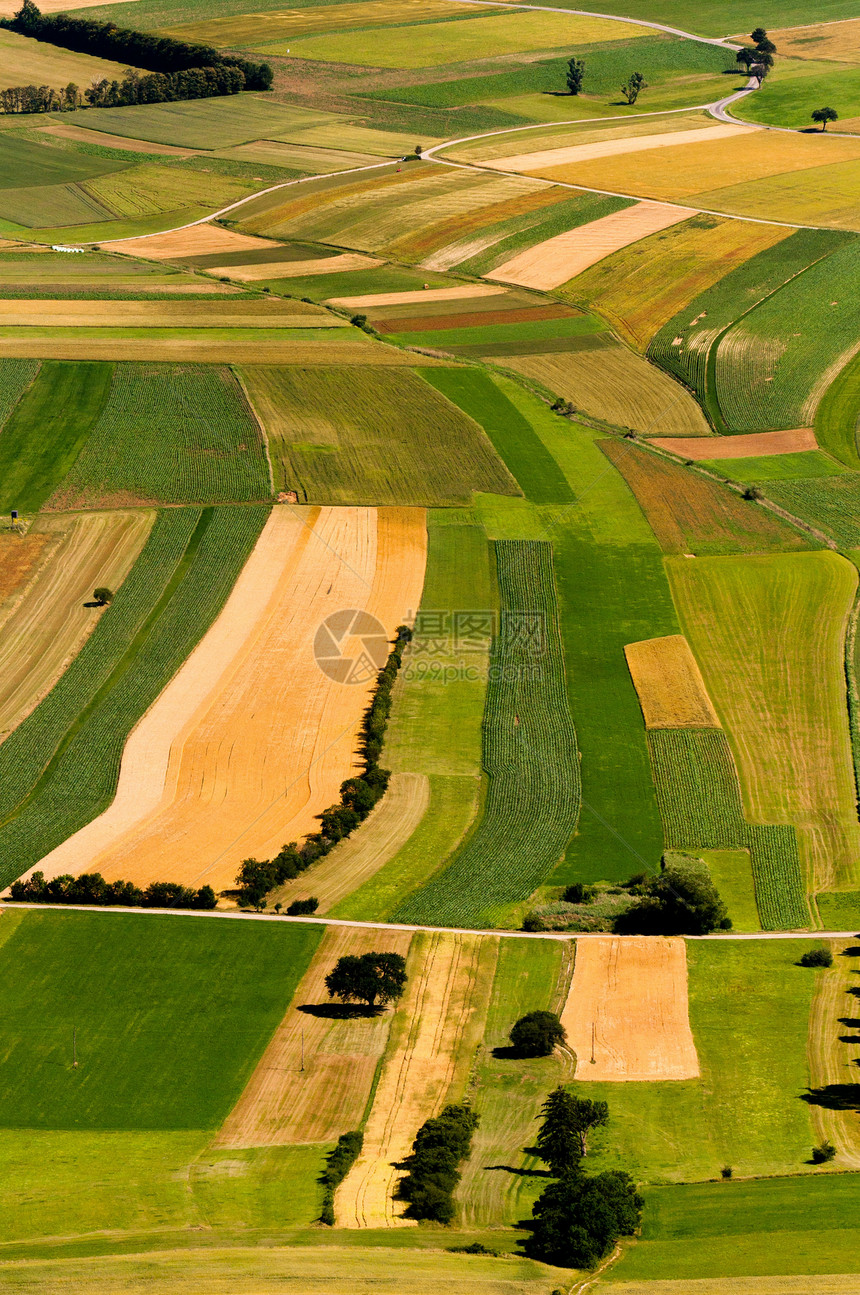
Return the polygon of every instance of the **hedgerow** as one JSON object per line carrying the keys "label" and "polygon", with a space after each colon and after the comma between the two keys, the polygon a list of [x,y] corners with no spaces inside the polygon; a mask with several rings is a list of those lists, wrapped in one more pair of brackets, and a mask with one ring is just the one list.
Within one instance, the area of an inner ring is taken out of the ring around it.
{"label": "hedgerow", "polygon": [[483,764],[488,778],[484,814],[474,833],[447,868],[399,907],[392,920],[478,927],[493,920],[503,906],[526,898],[541,883],[562,854],[577,822],[581,788],[575,729],[569,711],[552,560],[552,546],[546,541],[495,541],[501,608],[500,632],[492,647],[483,725]]}
{"label": "hedgerow", "polygon": [[745,821],[736,768],[724,731],[715,729],[665,729],[649,731],[648,737],[655,782],[667,847],[683,849],[749,849],[757,904],[764,929],[783,929],[808,926],[809,916],[794,826],[751,824]]}
{"label": "hedgerow", "polygon": [[161,514],[136,564],[81,652],[45,699],[0,747],[0,883],[7,884],[106,808],[114,794],[125,738],[192,650],[223,605],[268,516],[268,508],[234,508],[170,511]]}
{"label": "hedgerow", "polygon": [[480,1119],[467,1104],[446,1106],[438,1117],[429,1119],[420,1128],[413,1143],[412,1154],[406,1159],[407,1173],[398,1185],[397,1196],[410,1202],[406,1211],[407,1217],[431,1220],[445,1224],[451,1223],[455,1213],[453,1194],[461,1176],[459,1166],[470,1154],[472,1137]]}
{"label": "hedgerow", "polygon": [[359,1131],[351,1131],[340,1136],[336,1145],[326,1158],[326,1166],[319,1178],[324,1187],[323,1202],[320,1217],[321,1222],[330,1226],[335,1225],[334,1204],[334,1194],[337,1187],[345,1178],[360,1154],[363,1146],[363,1133]]}
{"label": "hedgerow", "polygon": [[109,883],[98,873],[86,873],[74,878],[70,873],[46,881],[43,871],[35,871],[29,879],[13,883],[10,894],[13,901],[40,904],[111,906],[155,908],[177,908],[197,910],[213,910],[217,902],[214,890],[208,884],[196,889],[169,882],[153,882],[144,890],[129,882],[119,880]]}

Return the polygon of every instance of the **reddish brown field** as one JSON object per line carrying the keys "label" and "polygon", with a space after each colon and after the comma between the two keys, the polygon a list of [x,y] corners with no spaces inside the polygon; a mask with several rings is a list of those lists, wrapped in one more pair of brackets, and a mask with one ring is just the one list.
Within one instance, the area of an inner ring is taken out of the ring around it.
{"label": "reddish brown field", "polygon": [[742,435],[695,438],[653,438],[651,443],[670,452],[695,461],[773,456],[788,453],[816,450],[818,446],[814,430],[810,427]]}
{"label": "reddish brown field", "polygon": [[11,532],[0,536],[0,603],[18,591],[25,583],[36,568],[49,539],[48,535],[40,534],[22,536]]}
{"label": "reddish brown field", "polygon": [[620,471],[629,485],[665,553],[692,553],[698,555],[716,555],[732,553],[759,553],[805,549],[809,545],[800,533],[754,502],[745,500],[727,487],[622,440],[608,439],[600,442],[601,449]]}

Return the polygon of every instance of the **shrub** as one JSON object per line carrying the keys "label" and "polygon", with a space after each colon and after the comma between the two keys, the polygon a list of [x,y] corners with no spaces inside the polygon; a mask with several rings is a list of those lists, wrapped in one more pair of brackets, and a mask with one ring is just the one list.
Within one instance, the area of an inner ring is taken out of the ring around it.
{"label": "shrub", "polygon": [[521,1056],[530,1057],[549,1056],[556,1045],[564,1043],[566,1039],[566,1032],[558,1016],[550,1011],[537,1010],[528,1013],[517,1021],[512,1028],[509,1035],[512,1045]]}
{"label": "shrub", "polygon": [[799,964],[804,967],[831,967],[833,962],[833,956],[830,950],[822,947],[803,952],[799,961]]}
{"label": "shrub", "polygon": [[830,1141],[826,1140],[812,1149],[812,1159],[815,1164],[820,1164],[827,1163],[833,1160],[838,1152],[836,1148]]}
{"label": "shrub", "polygon": [[93,598],[99,605],[104,606],[110,603],[113,598],[113,591],[107,587],[97,587],[94,591]]}
{"label": "shrub", "polygon": [[311,897],[306,899],[293,901],[287,908],[287,915],[294,916],[314,914],[319,906],[319,901],[316,897]]}
{"label": "shrub", "polygon": [[724,1180],[731,1180],[733,1173],[733,1167],[726,1165],[721,1170],[721,1175]]}
{"label": "shrub", "polygon": [[587,904],[593,901],[596,891],[596,887],[587,885],[581,882],[577,882],[570,885],[564,890],[562,898],[564,902],[574,904]]}
{"label": "shrub", "polygon": [[481,1255],[493,1257],[500,1257],[502,1252],[485,1246],[481,1243],[477,1241],[466,1245],[447,1247],[447,1252],[452,1253],[476,1255]]}
{"label": "shrub", "polygon": [[545,931],[547,928],[542,918],[535,911],[527,914],[523,920],[522,929],[529,932],[536,932]]}
{"label": "shrub", "polygon": [[361,1152],[363,1144],[363,1133],[359,1131],[351,1131],[340,1136],[336,1145],[326,1158],[326,1167],[318,1180],[325,1186],[320,1221],[330,1226],[334,1226],[335,1220],[333,1206],[335,1189],[344,1179]]}
{"label": "shrub", "polygon": [[614,928],[620,933],[663,934],[663,935],[704,934],[715,929],[731,929],[731,921],[703,861],[675,854],[670,862],[663,860],[660,873],[641,885],[642,902],[618,916]]}
{"label": "shrub", "polygon": [[622,1171],[610,1171],[591,1177],[576,1171],[549,1185],[537,1200],[533,1210],[533,1232],[527,1243],[527,1252],[545,1262],[564,1267],[594,1268],[613,1247],[619,1236],[632,1235],[639,1225],[643,1201],[629,1175]]}

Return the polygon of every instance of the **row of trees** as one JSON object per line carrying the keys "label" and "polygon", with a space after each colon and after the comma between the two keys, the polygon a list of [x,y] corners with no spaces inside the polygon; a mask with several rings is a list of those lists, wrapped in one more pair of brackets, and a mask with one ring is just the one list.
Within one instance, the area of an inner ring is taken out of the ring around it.
{"label": "row of trees", "polygon": [[33,85],[10,87],[0,91],[0,107],[5,114],[73,111],[81,107],[119,107],[140,104],[179,101],[235,94],[246,88],[244,77],[240,69],[220,65],[215,67],[193,68],[173,73],[141,73],[129,68],[122,81],[103,79],[82,90],[71,82],[61,89]]}
{"label": "row of trees", "polygon": [[408,1174],[399,1182],[398,1195],[409,1202],[406,1215],[411,1218],[431,1220],[444,1224],[451,1223],[455,1213],[453,1194],[461,1177],[460,1165],[470,1154],[473,1134],[480,1120],[467,1104],[447,1105],[438,1117],[429,1119],[419,1130],[412,1146],[412,1152],[405,1162]]}
{"label": "row of trees", "polygon": [[107,882],[99,873],[83,874],[77,877],[63,875],[46,881],[43,871],[35,871],[29,879],[14,882],[11,887],[11,898],[15,902],[104,906],[122,906],[152,908],[178,908],[202,910],[213,910],[216,906],[216,897],[212,887],[205,885],[198,889],[186,888],[176,883],[164,882],[151,883],[145,890],[125,881]]}
{"label": "row of trees", "polygon": [[286,844],[275,858],[264,862],[251,858],[244,861],[237,876],[240,903],[260,909],[265,908],[266,896],[275,887],[295,878],[351,833],[369,814],[386,790],[390,775],[379,763],[390,711],[393,686],[402,663],[402,654],[413,634],[407,626],[398,626],[394,644],[384,667],[379,671],[373,697],[362,721],[358,751],[365,763],[362,775],[345,780],[340,789],[341,801],[319,814],[320,832],[309,835],[300,846],[295,842]]}

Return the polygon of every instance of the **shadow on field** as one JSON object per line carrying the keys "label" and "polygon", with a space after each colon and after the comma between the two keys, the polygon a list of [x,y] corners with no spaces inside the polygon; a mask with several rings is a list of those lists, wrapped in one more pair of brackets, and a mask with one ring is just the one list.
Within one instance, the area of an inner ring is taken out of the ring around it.
{"label": "shadow on field", "polygon": [[860,957],[860,946],[852,946],[842,950],[839,956],[843,957]]}
{"label": "shadow on field", "polygon": [[808,1090],[800,1098],[808,1104],[823,1107],[830,1110],[855,1111],[860,1111],[860,1083],[852,1084],[831,1084]]}
{"label": "shadow on field", "polygon": [[846,1017],[842,1017],[838,1018],[839,1022],[849,1028],[860,1029],[860,1018]]}
{"label": "shadow on field", "polygon": [[369,1008],[363,1005],[354,1004],[325,1003],[321,1004],[305,1004],[298,1006],[297,1010],[308,1015],[320,1018],[335,1020],[345,1020],[363,1018],[373,1018],[378,1016],[385,1010],[381,1007]]}
{"label": "shadow on field", "polygon": [[546,1169],[534,1169],[515,1167],[501,1164],[485,1166],[485,1171],[499,1171],[506,1172],[514,1176],[540,1178],[552,1178],[550,1170]]}

